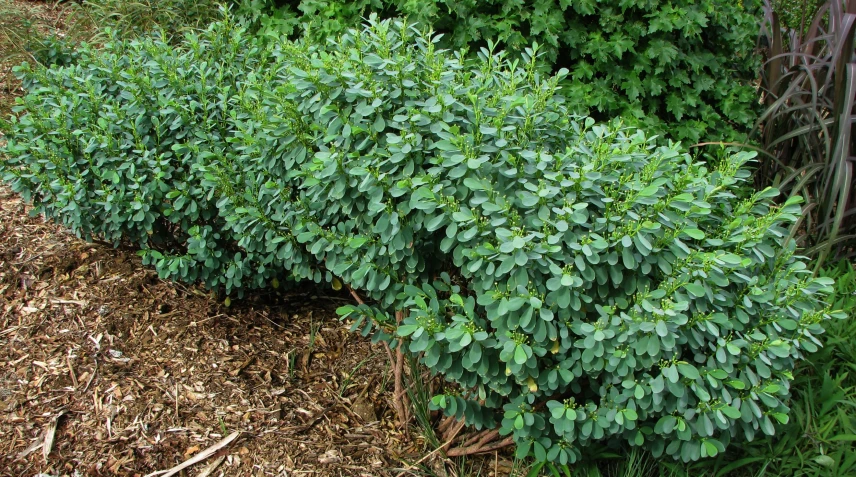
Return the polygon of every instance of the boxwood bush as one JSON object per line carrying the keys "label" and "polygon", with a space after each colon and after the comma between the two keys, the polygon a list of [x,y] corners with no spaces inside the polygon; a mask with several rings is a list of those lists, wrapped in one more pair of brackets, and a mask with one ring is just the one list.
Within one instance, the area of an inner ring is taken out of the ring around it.
{"label": "boxwood bush", "polygon": [[30,89],[9,129],[2,177],[44,213],[85,236],[132,241],[163,277],[204,282],[232,293],[274,285],[287,278],[344,283],[368,299],[339,309],[360,331],[386,341],[404,340],[410,352],[449,385],[431,404],[480,428],[498,428],[516,442],[518,455],[561,463],[573,462],[592,443],[627,444],[685,460],[717,455],[732,441],[774,434],[776,423],[786,421],[794,361],[817,349],[823,320],[836,314],[820,303],[832,281],[813,278],[787,238],[787,226],[801,210],[794,198],[774,206],[775,190],[747,191],[749,153],[724,151],[708,164],[695,160],[676,146],[657,146],[641,131],[573,116],[556,89],[567,72],[543,77],[531,48],[520,62],[483,49],[475,66],[465,66],[461,53],[436,49],[436,38],[400,21],[374,21],[325,45],[286,41],[262,46],[226,21],[177,49],[160,40],[114,41],[102,51],[84,50],[75,66],[17,70],[30,79]]}

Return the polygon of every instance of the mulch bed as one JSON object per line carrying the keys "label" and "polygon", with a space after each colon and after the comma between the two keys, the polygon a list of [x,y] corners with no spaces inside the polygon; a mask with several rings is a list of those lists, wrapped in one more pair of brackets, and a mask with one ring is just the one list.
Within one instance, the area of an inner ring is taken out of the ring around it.
{"label": "mulch bed", "polygon": [[304,472],[322,475],[391,475],[425,453],[418,437],[400,432],[389,404],[389,371],[385,354],[339,321],[334,309],[349,298],[325,296],[323,290],[301,289],[246,301],[234,300],[230,308],[201,287],[161,281],[130,251],[84,242],[56,225],[29,216],[27,206],[4,186],[0,191],[0,431],[0,475],[142,475],[176,465],[238,430],[241,436],[208,461],[222,460],[216,475],[288,475]]}

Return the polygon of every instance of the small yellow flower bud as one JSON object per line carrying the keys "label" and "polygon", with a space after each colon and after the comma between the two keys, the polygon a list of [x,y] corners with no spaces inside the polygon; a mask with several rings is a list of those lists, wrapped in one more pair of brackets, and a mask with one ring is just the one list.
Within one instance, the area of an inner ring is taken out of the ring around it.
{"label": "small yellow flower bud", "polygon": [[537,384],[532,377],[531,377],[527,379],[527,382],[530,392],[534,392],[533,393],[538,391],[538,386]]}

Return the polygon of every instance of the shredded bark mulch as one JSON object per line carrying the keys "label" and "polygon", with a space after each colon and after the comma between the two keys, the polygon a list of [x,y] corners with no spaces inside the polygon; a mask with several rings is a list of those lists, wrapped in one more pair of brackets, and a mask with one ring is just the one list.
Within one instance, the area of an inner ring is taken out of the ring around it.
{"label": "shredded bark mulch", "polygon": [[130,251],[84,242],[56,225],[28,216],[28,207],[4,186],[0,191],[0,437],[0,475],[141,475],[175,466],[238,431],[239,437],[196,468],[218,461],[224,475],[288,475],[306,472],[321,475],[393,475],[425,453],[421,440],[398,430],[390,403],[390,374],[384,353],[338,320],[334,309],[349,298],[325,296],[323,290],[302,289],[246,301],[234,300],[230,309],[201,287],[162,281]]}

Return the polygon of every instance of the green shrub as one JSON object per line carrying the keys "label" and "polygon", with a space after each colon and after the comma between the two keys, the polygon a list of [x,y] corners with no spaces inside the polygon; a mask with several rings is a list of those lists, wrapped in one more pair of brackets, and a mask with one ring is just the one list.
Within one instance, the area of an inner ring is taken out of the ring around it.
{"label": "green shrub", "polygon": [[[740,449],[744,456],[763,456],[767,472],[772,475],[839,476],[856,474],[856,414],[856,347],[856,270],[851,262],[842,261],[822,269],[818,275],[835,279],[834,292],[827,298],[834,308],[848,311],[848,319],[829,322],[823,340],[824,348],[796,367],[793,388],[791,419],[772,443],[755,442]],[[760,465],[756,464],[753,475],[758,475]]]}
{"label": "green shrub", "polygon": [[[312,38],[321,39],[338,36],[344,29],[355,27],[370,11],[386,17],[403,16],[422,24],[431,24],[443,37],[442,46],[458,49],[467,47],[476,52],[490,40],[497,41],[506,49],[520,52],[535,42],[543,46],[543,52],[554,69],[567,68],[572,72],[562,86],[574,111],[604,119],[620,116],[678,139],[690,141],[735,139],[743,141],[759,113],[755,83],[760,59],[754,51],[760,26],[761,0],[731,1],[707,0],[640,1],[612,0],[356,0],[302,0],[288,3],[273,13],[281,19],[282,31],[290,34],[299,22]],[[244,1],[244,12],[256,12],[271,8],[271,0]],[[266,25],[271,30],[278,23],[269,21]]]}
{"label": "green shrub", "polygon": [[519,63],[483,50],[474,66],[464,65],[461,54],[437,50],[434,39],[401,22],[375,22],[323,46],[283,41],[263,48],[229,24],[219,25],[181,50],[153,40],[110,43],[103,53],[85,49],[77,66],[32,72],[34,84],[10,133],[3,177],[42,211],[85,235],[132,239],[163,277],[197,280],[235,292],[267,286],[289,274],[296,279],[339,280],[368,298],[368,304],[340,308],[358,330],[382,340],[405,339],[408,349],[450,386],[432,405],[479,428],[498,426],[516,440],[518,456],[570,463],[591,443],[629,444],[688,461],[720,453],[731,440],[774,434],[776,422],[787,421],[789,386],[795,361],[817,349],[821,323],[831,313],[817,304],[833,281],[813,278],[788,241],[786,228],[800,211],[796,199],[773,207],[774,189],[745,195],[748,153],[724,153],[713,164],[698,163],[674,145],[659,148],[641,132],[573,116],[556,89],[565,74],[542,76],[532,49]]}
{"label": "green shrub", "polygon": [[[103,53],[85,44],[79,52],[81,63],[47,69],[24,65],[16,69],[31,93],[18,101],[29,114],[13,121],[8,139],[9,160],[2,165],[15,190],[37,203],[34,212],[53,217],[86,239],[98,236],[117,244],[124,239],[144,249],[156,246],[169,251],[171,246],[187,247],[190,231],[201,224],[218,231],[226,224],[217,214],[215,202],[202,187],[203,173],[193,167],[199,157],[174,151],[188,145],[207,154],[228,148],[228,105],[248,71],[264,71],[262,50],[236,36],[228,23],[203,37],[188,34],[183,48],[176,48],[166,40],[116,41],[105,45]],[[190,281],[203,280],[212,288],[222,280],[207,273],[218,268],[212,262],[228,261],[218,250],[213,258],[197,257],[206,266],[188,266],[191,262],[165,273],[176,274]],[[217,243],[226,248],[225,239]]]}
{"label": "green shrub", "polygon": [[768,0],[772,8],[778,13],[783,26],[792,30],[800,30],[804,33],[806,29],[810,26],[812,19],[820,8],[828,0]]}
{"label": "green shrub", "polygon": [[659,475],[684,476],[786,476],[819,477],[853,475],[856,471],[856,425],[856,376],[852,372],[856,367],[856,275],[853,263],[845,260],[820,269],[819,275],[835,280],[834,291],[825,298],[836,310],[847,310],[848,318],[827,323],[822,338],[823,348],[796,365],[791,390],[789,422],[778,429],[775,438],[762,439],[729,449],[721,458],[687,464],[659,461]]}

